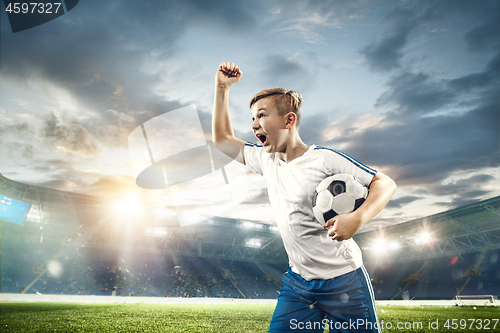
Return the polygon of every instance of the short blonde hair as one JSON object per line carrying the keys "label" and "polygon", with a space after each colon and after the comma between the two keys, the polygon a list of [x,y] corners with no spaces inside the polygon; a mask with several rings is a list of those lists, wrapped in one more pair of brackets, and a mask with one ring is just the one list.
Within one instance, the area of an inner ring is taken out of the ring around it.
{"label": "short blonde hair", "polygon": [[272,97],[273,100],[278,111],[278,114],[282,116],[290,112],[295,113],[297,118],[296,123],[297,127],[299,126],[301,117],[301,112],[302,96],[298,93],[294,91],[281,88],[273,88],[264,90],[263,90],[256,94],[252,99],[249,104],[250,108],[259,100],[268,97]]}

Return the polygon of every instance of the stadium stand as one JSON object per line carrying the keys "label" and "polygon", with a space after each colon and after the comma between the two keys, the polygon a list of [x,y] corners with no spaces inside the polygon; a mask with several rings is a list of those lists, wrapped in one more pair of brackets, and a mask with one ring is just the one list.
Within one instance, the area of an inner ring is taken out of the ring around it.
{"label": "stadium stand", "polygon": [[[7,293],[172,297],[276,298],[282,285],[281,277],[287,268],[287,259],[281,239],[275,227],[252,221],[243,221],[216,217],[210,218],[204,224],[181,228],[172,221],[158,221],[147,206],[136,218],[135,223],[123,223],[124,218],[116,208],[116,201],[36,187],[12,181],[0,175],[0,194],[32,205],[22,225],[0,220],[1,243],[0,292]],[[379,233],[377,229],[356,235],[355,239],[362,248],[366,266],[373,280],[376,298],[380,300],[403,299],[452,299],[457,295],[500,295],[500,196],[419,219],[384,228],[383,251],[374,245]],[[418,236],[424,230],[431,235],[424,240]],[[392,247],[394,241],[398,241],[398,246]]]}
{"label": "stadium stand", "polygon": [[[465,295],[498,295],[500,278],[500,263],[498,259],[500,251],[495,250],[482,253],[468,253],[458,256],[437,258],[430,260],[410,262],[404,265],[397,263],[390,266],[378,267],[371,271],[376,298],[381,300],[390,299],[452,299],[459,293]],[[480,257],[485,257],[477,271],[471,269]]]}

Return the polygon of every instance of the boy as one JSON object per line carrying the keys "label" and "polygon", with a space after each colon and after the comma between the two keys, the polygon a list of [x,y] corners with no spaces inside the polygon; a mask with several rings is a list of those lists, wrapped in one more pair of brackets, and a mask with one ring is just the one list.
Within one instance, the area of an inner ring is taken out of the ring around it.
{"label": "boy", "polygon": [[[254,96],[250,103],[253,132],[262,144],[247,143],[235,137],[229,113],[229,88],[241,79],[242,72],[235,63],[222,62],[217,71],[212,125],[214,141],[219,149],[227,151],[228,145],[239,148],[242,159],[249,171],[257,172],[265,177],[271,204],[289,259],[289,270],[283,276],[284,286],[281,290],[270,326],[270,332],[322,332],[326,325],[331,332],[379,332],[372,287],[367,273],[362,263],[361,252],[352,237],[364,224],[373,218],[386,206],[396,189],[396,185],[389,177],[362,164],[342,153],[313,145],[309,146],[302,141],[298,132],[301,115],[301,97],[298,93],[281,88],[265,90]],[[322,226],[315,220],[312,208],[312,197],[315,189],[321,180],[335,173],[350,173],[371,189],[364,203],[355,212],[339,215],[329,220]]]}

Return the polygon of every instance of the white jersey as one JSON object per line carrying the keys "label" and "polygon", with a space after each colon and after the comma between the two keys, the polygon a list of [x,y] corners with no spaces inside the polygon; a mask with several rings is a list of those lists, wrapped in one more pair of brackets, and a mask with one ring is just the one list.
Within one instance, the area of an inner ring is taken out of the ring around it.
{"label": "white jersey", "polygon": [[289,264],[292,270],[307,280],[316,279],[328,279],[345,274],[354,270],[362,265],[362,258],[361,251],[354,240],[332,241],[327,232],[315,218],[312,208],[312,200],[315,189],[322,180],[329,176],[341,173],[350,174],[368,187],[376,171],[362,164],[345,154],[326,148],[313,145],[301,156],[287,163],[282,160],[274,153],[267,153],[260,144],[246,143],[244,150],[244,156],[248,171],[257,173],[264,176],[267,183],[269,198],[289,259]]}

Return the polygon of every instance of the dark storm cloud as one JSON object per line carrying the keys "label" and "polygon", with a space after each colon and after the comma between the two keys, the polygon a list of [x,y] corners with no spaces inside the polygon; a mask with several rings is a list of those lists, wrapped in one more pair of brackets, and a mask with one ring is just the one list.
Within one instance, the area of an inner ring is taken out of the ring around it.
{"label": "dark storm cloud", "polygon": [[[179,51],[176,43],[188,26],[195,24],[208,24],[225,28],[229,37],[240,29],[248,29],[254,24],[253,19],[239,2],[225,1],[208,2],[204,1],[165,2],[157,1],[86,1],[80,3],[77,8],[62,17],[47,24],[19,33],[2,35],[2,46],[10,51],[2,54],[2,76],[20,82],[42,78],[46,81],[65,89],[82,105],[97,112],[96,116],[110,123],[115,120],[112,115],[104,112],[109,109],[117,109],[127,112],[141,110],[149,110],[153,116],[180,107],[174,102],[166,103],[152,92],[154,87],[161,79],[160,73],[146,73],[140,69],[151,61],[164,61]],[[44,31],[42,35],[36,31]],[[145,118],[138,114],[137,118]]]}
{"label": "dark storm cloud", "polygon": [[461,92],[469,92],[476,88],[483,88],[494,82],[499,80],[500,66],[500,54],[498,54],[487,64],[485,71],[478,73],[471,74],[466,76],[449,81],[449,85],[452,89],[457,90]]}
{"label": "dark storm cloud", "polygon": [[482,51],[486,49],[493,48],[497,48],[500,42],[500,28],[498,20],[498,16],[495,21],[495,18],[488,24],[483,25],[476,27],[472,29],[465,35],[465,39],[471,51]]}
{"label": "dark storm cloud", "polygon": [[376,108],[392,104],[397,106],[397,112],[414,113],[426,113],[434,111],[454,101],[456,96],[455,92],[443,87],[443,82],[433,80],[429,75],[421,73],[405,73],[394,78],[389,81],[388,85],[390,89],[378,98],[375,104]]}
{"label": "dark storm cloud", "polygon": [[[475,101],[475,105],[495,103],[499,101],[496,94],[491,95],[489,92],[495,92],[500,84],[500,79],[498,74],[500,70],[500,54],[496,54],[486,65],[484,71],[470,74],[452,80],[437,79],[428,74],[407,72],[393,77],[388,81],[387,86],[390,88],[378,98],[375,104],[376,107],[393,106],[393,112],[400,114],[424,114],[441,109],[454,103],[461,97],[465,97],[470,101]],[[463,93],[472,93],[467,95]]]}
{"label": "dark storm cloud", "polygon": [[310,144],[318,144],[324,141],[322,131],[317,129],[324,128],[327,124],[331,123],[333,118],[331,113],[318,113],[311,115],[303,114],[299,130],[301,137],[305,143]]}
{"label": "dark storm cloud", "polygon": [[201,21],[209,21],[210,24],[221,24],[224,28],[234,30],[240,31],[244,29],[249,29],[255,25],[255,18],[250,14],[255,8],[255,3],[249,4],[243,2],[228,0],[204,1],[206,0],[192,0],[188,1],[184,1],[182,6],[186,6],[182,10],[183,14],[182,17],[191,21],[192,22]]}
{"label": "dark storm cloud", "polygon": [[370,164],[389,167],[393,176],[402,184],[427,184],[440,181],[456,171],[498,166],[499,160],[499,112],[500,104],[497,100],[462,114],[457,114],[427,117],[408,117],[399,118],[395,115],[390,116],[385,120],[392,121],[398,119],[395,124],[380,128],[371,128],[357,136],[348,136],[348,152]]}
{"label": "dark storm cloud", "polygon": [[87,131],[83,126],[76,124],[62,124],[60,120],[52,113],[46,117],[43,122],[42,136],[45,138],[47,142],[52,144],[62,150],[80,155],[86,157],[96,157],[100,155],[100,152],[97,143],[94,138],[89,135]]}
{"label": "dark storm cloud", "polygon": [[[382,122],[358,134],[354,134],[347,129],[339,129],[342,135],[333,140],[332,145],[345,144],[349,154],[369,164],[387,167],[393,177],[402,185],[417,185],[424,186],[441,182],[456,171],[467,171],[490,167],[497,167],[499,163],[500,104],[498,70],[498,54],[485,67],[485,71],[450,80],[437,80],[425,74],[408,73],[394,77],[388,84],[389,88],[377,101],[379,107],[391,107]],[[433,115],[428,114],[433,111],[440,112]]]}
{"label": "dark storm cloud", "polygon": [[389,71],[401,67],[401,60],[404,55],[403,49],[406,45],[411,34],[423,23],[439,15],[437,10],[433,6],[425,5],[423,6],[416,6],[409,8],[397,7],[385,17],[385,21],[389,22],[390,26],[383,34],[382,38],[378,38],[363,48],[360,52],[364,57],[371,69],[377,71]]}
{"label": "dark storm cloud", "polygon": [[360,54],[364,57],[370,69],[377,71],[389,71],[400,68],[405,54],[405,48],[413,35],[418,33],[427,26],[432,27],[437,23],[439,29],[452,27],[457,30],[463,29],[463,25],[467,26],[476,22],[476,26],[463,35],[471,51],[481,51],[489,48],[494,49],[498,47],[499,41],[499,27],[500,13],[498,1],[486,1],[478,2],[465,0],[461,1],[446,1],[425,1],[403,2],[386,15],[382,23],[388,26],[384,32],[374,40],[360,50]]}
{"label": "dark storm cloud", "polygon": [[[452,198],[450,201],[442,202],[437,202],[433,205],[445,207],[448,209],[450,209],[467,205],[480,201],[485,196],[490,192],[484,190],[478,189],[469,190],[465,189],[465,190],[460,186],[449,186],[449,188],[456,188],[457,190],[461,190],[461,192],[451,192],[447,191]],[[475,185],[471,188],[477,188]],[[456,194],[459,193],[459,195]]]}
{"label": "dark storm cloud", "polygon": [[409,32],[410,34],[411,29],[407,29],[396,33],[392,33],[380,41],[372,43],[365,47],[361,52],[361,53],[366,59],[370,68],[374,70],[386,71],[401,67],[400,66],[400,60],[403,56],[402,48],[406,45]]}
{"label": "dark storm cloud", "polygon": [[391,200],[387,206],[385,207],[388,208],[400,208],[407,204],[411,203],[415,201],[423,199],[423,198],[415,196],[405,196],[400,198]]}
{"label": "dark storm cloud", "polygon": [[495,178],[491,175],[487,174],[479,174],[468,178],[462,179],[452,182],[445,184],[436,184],[429,186],[430,190],[436,195],[440,196],[444,196],[453,195],[459,193],[467,193],[472,194],[476,193],[475,195],[471,195],[471,198],[479,197],[480,195],[485,194],[479,191],[480,186],[487,184]]}
{"label": "dark storm cloud", "polygon": [[[264,79],[264,87],[271,88],[279,87],[289,89],[291,90],[304,91],[310,88],[310,81],[309,72],[306,67],[297,60],[292,57],[288,57],[280,55],[276,55],[267,57],[262,65],[262,76]],[[292,83],[295,86],[291,86]]]}

